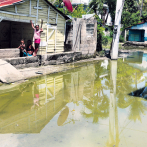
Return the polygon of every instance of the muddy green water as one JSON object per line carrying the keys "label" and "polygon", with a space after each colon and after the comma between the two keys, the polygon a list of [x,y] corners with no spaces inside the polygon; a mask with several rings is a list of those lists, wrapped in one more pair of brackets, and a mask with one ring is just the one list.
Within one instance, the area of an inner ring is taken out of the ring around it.
{"label": "muddy green water", "polygon": [[82,67],[76,68],[67,72],[55,74],[34,79],[28,81],[19,85],[13,84],[15,85],[0,86],[0,147],[146,147],[147,123],[147,100],[139,95],[147,85],[146,81],[147,77],[147,54],[139,52],[133,54],[126,59],[120,59],[117,61],[111,61],[105,60],[92,64],[82,65]]}

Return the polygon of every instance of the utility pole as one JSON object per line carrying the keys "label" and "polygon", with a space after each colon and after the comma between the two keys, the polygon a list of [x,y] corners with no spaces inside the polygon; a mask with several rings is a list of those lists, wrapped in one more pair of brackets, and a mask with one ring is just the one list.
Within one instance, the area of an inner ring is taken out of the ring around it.
{"label": "utility pole", "polygon": [[116,10],[115,17],[115,22],[113,35],[113,39],[111,51],[110,56],[111,54],[111,59],[117,59],[118,57],[119,40],[120,34],[121,20],[122,12],[125,1],[126,0],[117,0]]}
{"label": "utility pole", "polygon": [[144,0],[142,0],[141,10],[140,13],[140,18],[142,15],[142,11]]}

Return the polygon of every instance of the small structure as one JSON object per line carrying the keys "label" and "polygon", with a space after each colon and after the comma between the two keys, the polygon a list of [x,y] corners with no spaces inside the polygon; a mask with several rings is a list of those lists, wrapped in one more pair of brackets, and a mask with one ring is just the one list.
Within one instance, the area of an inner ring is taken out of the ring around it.
{"label": "small structure", "polygon": [[126,28],[126,30],[129,30],[129,34],[128,41],[144,42],[146,42],[147,40],[147,22],[142,22],[140,23],[139,23],[136,25]]}
{"label": "small structure", "polygon": [[84,18],[73,18],[71,24],[67,24],[66,36],[65,43],[65,50],[67,51],[82,52],[83,55],[93,55],[96,50],[97,44],[97,20],[92,16],[88,17],[89,13],[88,15],[82,16]]}
{"label": "small structure", "polygon": [[65,31],[66,26],[66,22],[69,18],[55,7],[47,0],[4,0],[0,0],[0,34],[1,32],[0,39],[0,50],[8,48],[15,49],[19,46],[21,38],[22,39],[24,39],[26,45],[28,40],[32,40],[33,43],[33,33],[34,33],[30,23],[30,19],[35,24],[41,24],[41,18],[43,21],[43,33],[41,33],[41,40],[40,49],[38,53],[39,54],[46,54],[52,52],[62,52],[64,51]]}

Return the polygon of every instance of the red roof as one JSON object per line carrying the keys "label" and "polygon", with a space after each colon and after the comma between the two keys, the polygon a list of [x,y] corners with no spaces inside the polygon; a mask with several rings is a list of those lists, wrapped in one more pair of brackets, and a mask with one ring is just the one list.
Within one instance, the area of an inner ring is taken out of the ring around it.
{"label": "red roof", "polygon": [[24,0],[0,0],[0,7],[2,7],[14,4],[15,3],[23,1]]}

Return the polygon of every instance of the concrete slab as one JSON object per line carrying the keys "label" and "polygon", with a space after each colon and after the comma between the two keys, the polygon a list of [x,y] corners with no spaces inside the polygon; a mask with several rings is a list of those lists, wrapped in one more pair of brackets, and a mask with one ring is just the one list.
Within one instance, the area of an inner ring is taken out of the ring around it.
{"label": "concrete slab", "polygon": [[11,48],[7,49],[0,49],[0,59],[7,58],[11,58],[20,57],[20,50],[16,48]]}
{"label": "concrete slab", "polygon": [[10,83],[22,80],[24,79],[24,77],[17,69],[7,62],[1,59],[0,60],[0,81],[4,83]]}

